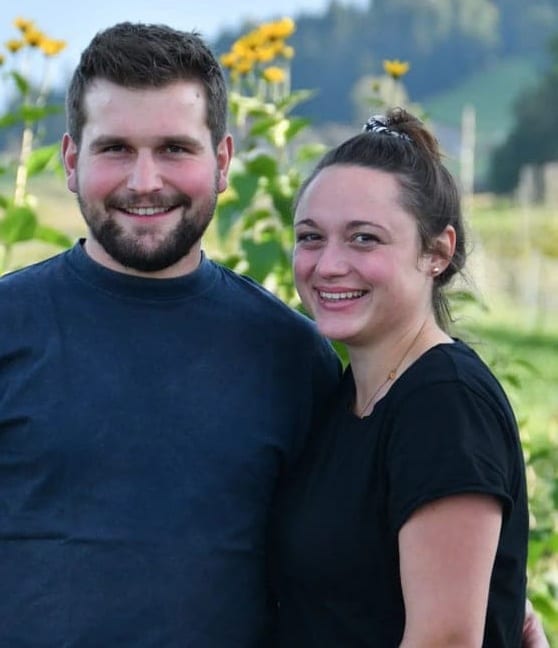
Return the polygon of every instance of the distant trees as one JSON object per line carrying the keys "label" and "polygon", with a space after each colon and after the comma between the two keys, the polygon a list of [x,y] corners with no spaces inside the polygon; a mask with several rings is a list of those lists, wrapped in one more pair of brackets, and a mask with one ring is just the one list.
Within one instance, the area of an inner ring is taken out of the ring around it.
{"label": "distant trees", "polygon": [[[381,73],[382,60],[398,58],[410,61],[413,69],[406,79],[406,86],[412,98],[422,103],[433,95],[457,86],[468,77],[508,57],[537,57],[542,69],[545,54],[545,44],[558,23],[558,0],[385,0],[370,0],[367,9],[358,8],[347,1],[332,0],[323,15],[304,14],[296,17],[297,29],[291,41],[296,51],[292,71],[293,88],[312,88],[318,91],[316,98],[297,109],[298,113],[310,118],[317,124],[330,121],[348,123],[354,118],[351,92],[360,78]],[[240,33],[229,32],[222,35],[214,45],[219,53],[225,52]]]}
{"label": "distant trees", "polygon": [[527,164],[539,165],[552,161],[558,161],[558,126],[556,118],[556,106],[558,106],[558,32],[551,40],[549,46],[551,65],[539,84],[521,95],[514,109],[515,118],[514,125],[507,139],[494,150],[491,160],[489,175],[489,188],[497,193],[508,193],[514,190],[517,185],[521,168]]}
{"label": "distant trees", "polygon": [[[361,122],[354,98],[367,82],[363,79],[381,76],[383,59],[402,59],[411,62],[411,71],[405,79],[405,87],[412,101],[424,104],[433,96],[459,86],[474,75],[490,69],[494,63],[523,57],[535,60],[543,76],[550,55],[550,67],[540,83],[522,97],[516,108],[513,132],[494,153],[488,179],[483,174],[483,187],[487,181],[492,189],[499,192],[510,192],[516,185],[520,167],[526,163],[540,163],[558,157],[555,126],[551,109],[558,105],[558,35],[548,50],[546,45],[558,25],[558,0],[378,0],[370,0],[366,9],[352,5],[349,0],[331,0],[324,14],[305,13],[295,17],[297,29],[291,40],[296,53],[292,63],[291,78],[293,89],[316,89],[315,97],[295,109],[295,115],[309,118],[317,127],[328,122],[349,124]],[[49,116],[39,137],[44,144],[56,141],[64,130],[64,115]],[[224,54],[247,26],[224,32],[212,45],[218,54]],[[17,133],[7,128],[0,130],[0,149],[17,148]],[[64,91],[51,98],[57,103],[62,103]]]}

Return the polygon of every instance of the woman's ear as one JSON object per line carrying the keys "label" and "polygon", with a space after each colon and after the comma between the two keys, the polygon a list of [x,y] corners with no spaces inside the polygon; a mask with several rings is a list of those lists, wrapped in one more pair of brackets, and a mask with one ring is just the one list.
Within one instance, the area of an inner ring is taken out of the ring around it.
{"label": "woman's ear", "polygon": [[453,225],[447,225],[440,235],[437,236],[432,245],[432,250],[430,254],[430,272],[432,276],[436,276],[444,272],[450,263],[455,252],[456,242],[456,233]]}

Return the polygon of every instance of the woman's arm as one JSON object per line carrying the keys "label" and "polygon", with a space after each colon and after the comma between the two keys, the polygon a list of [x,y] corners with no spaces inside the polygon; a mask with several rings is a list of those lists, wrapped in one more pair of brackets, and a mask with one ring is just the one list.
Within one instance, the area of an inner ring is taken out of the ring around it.
{"label": "woman's arm", "polygon": [[482,645],[490,581],[502,520],[502,508],[497,499],[487,495],[465,494],[438,499],[417,509],[399,531],[400,569],[406,620],[401,648],[441,648],[466,647],[477,648]]}

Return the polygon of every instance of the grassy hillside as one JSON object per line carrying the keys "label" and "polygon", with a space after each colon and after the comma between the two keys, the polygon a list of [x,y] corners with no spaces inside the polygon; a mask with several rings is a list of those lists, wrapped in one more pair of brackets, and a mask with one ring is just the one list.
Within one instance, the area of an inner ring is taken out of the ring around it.
{"label": "grassy hillside", "polygon": [[423,102],[422,106],[439,131],[439,136],[445,148],[452,157],[457,158],[458,154],[461,118],[465,105],[472,105],[476,112],[476,141],[477,163],[476,177],[482,182],[486,172],[490,153],[494,147],[505,139],[514,122],[513,108],[516,101],[523,92],[538,82],[541,72],[534,60],[521,58],[503,61],[479,72],[454,88]]}
{"label": "grassy hillside", "polygon": [[479,136],[485,137],[494,142],[503,140],[513,123],[513,104],[522,92],[538,82],[540,71],[533,60],[523,59],[508,59],[476,74],[454,88],[423,102],[423,106],[433,120],[450,126],[459,127],[462,109],[467,103],[475,106],[477,114],[477,130]]}

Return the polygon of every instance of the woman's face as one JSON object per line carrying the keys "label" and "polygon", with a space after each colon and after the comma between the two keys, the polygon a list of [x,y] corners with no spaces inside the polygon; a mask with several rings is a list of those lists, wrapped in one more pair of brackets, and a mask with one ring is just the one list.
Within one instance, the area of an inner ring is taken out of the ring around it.
{"label": "woman's face", "polygon": [[421,254],[419,236],[415,218],[401,206],[399,184],[395,175],[382,171],[353,165],[334,165],[321,170],[301,197],[295,215],[294,273],[296,286],[304,306],[314,318],[322,334],[350,345],[362,345],[381,336],[406,329],[416,321],[424,321],[426,314],[432,311],[431,302],[434,260],[431,254]]}

